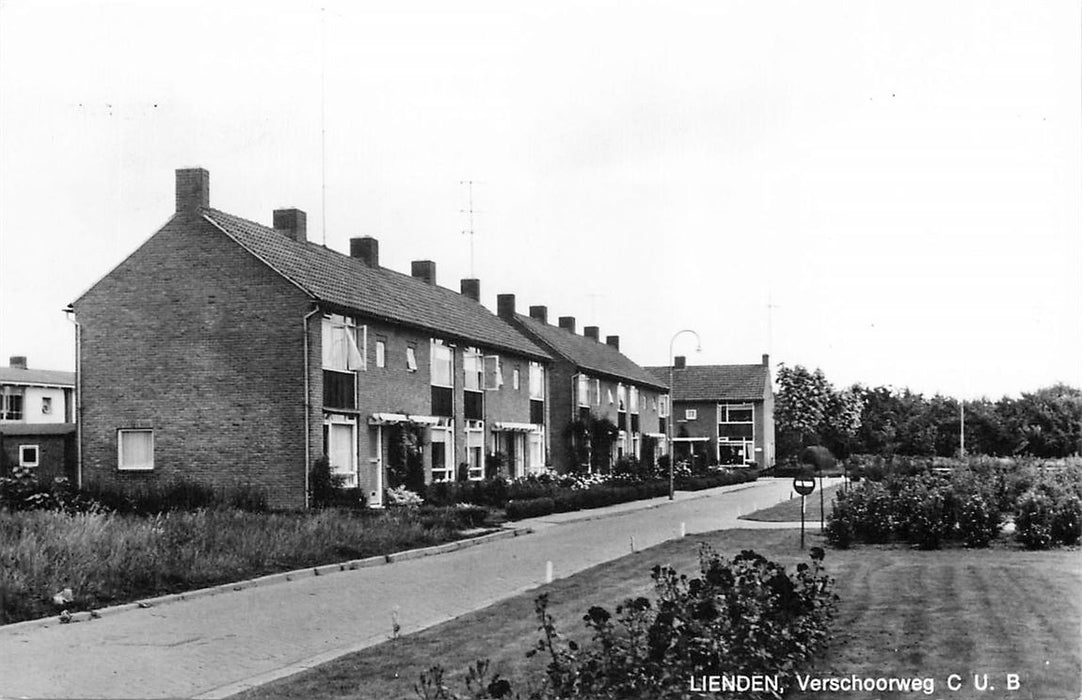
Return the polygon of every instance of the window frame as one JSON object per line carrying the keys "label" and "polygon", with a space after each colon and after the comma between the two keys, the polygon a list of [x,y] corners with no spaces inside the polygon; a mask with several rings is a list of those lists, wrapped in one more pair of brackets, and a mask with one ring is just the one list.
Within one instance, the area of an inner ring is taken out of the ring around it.
{"label": "window frame", "polygon": [[[41,451],[40,444],[20,444],[18,447],[18,466],[21,468],[35,468],[39,466],[41,461]],[[32,463],[24,457],[24,451],[27,449],[33,449],[35,457]]]}
{"label": "window frame", "polygon": [[529,398],[533,400],[545,401],[545,367],[539,362],[531,361],[529,367]]}
{"label": "window frame", "polygon": [[375,362],[377,368],[386,368],[386,339],[382,338],[377,338],[375,342]]}
{"label": "window frame", "polygon": [[416,355],[416,345],[407,345],[406,350],[406,372],[418,372],[418,365]]}
{"label": "window frame", "polygon": [[[118,454],[117,471],[134,471],[138,472],[153,471],[155,468],[155,436],[153,428],[122,428],[117,430],[117,446]],[[125,465],[124,458],[124,436],[128,434],[134,434],[137,433],[145,433],[150,435],[150,458],[149,463],[140,465]]]}
{"label": "window frame", "polygon": [[697,420],[697,409],[691,408],[686,408],[684,414],[685,412],[684,420],[687,421]]}

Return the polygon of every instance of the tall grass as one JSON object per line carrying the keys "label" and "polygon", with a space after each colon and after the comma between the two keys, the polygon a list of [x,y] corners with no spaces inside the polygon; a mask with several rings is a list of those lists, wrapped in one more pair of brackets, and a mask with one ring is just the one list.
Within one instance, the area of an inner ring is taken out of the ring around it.
{"label": "tall grass", "polygon": [[60,607],[51,601],[54,594],[70,587],[75,600],[63,606],[70,611],[85,610],[156,595],[214,585],[275,572],[431,545],[459,538],[460,523],[452,515],[407,509],[399,511],[350,513],[334,510],[297,514],[257,514],[228,509],[190,512],[171,512],[148,517],[102,513],[69,514],[50,511],[0,512],[0,624],[56,614]]}

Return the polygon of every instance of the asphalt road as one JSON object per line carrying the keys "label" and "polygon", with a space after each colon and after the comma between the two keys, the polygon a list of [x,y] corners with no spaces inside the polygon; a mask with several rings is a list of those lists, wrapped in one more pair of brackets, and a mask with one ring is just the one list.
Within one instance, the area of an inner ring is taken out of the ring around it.
{"label": "asphalt road", "polygon": [[0,697],[101,698],[223,697],[389,639],[395,619],[402,634],[409,634],[545,583],[549,561],[555,577],[559,578],[679,536],[682,524],[688,534],[720,529],[789,527],[793,524],[739,522],[736,516],[789,498],[790,480],[765,481],[695,493],[679,493],[676,502],[659,499],[586,512],[550,516],[517,523],[535,532],[452,552],[375,567],[317,576],[121,613],[81,623],[0,627]]}

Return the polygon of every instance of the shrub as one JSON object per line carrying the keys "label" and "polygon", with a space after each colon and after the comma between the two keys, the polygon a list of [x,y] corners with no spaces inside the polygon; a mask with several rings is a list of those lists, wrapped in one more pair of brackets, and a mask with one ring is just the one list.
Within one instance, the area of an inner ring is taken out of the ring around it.
{"label": "shrub", "polygon": [[399,486],[394,488],[386,489],[385,493],[386,497],[386,502],[389,506],[396,507],[406,507],[419,506],[425,501],[419,494],[403,486]]}
{"label": "shrub", "polygon": [[1043,549],[1049,547],[1053,541],[1052,529],[1053,511],[1054,504],[1051,498],[1038,490],[1032,489],[1024,494],[1019,500],[1015,517],[1016,533],[1017,538],[1027,547],[1031,549]]}
{"label": "shrub", "polygon": [[1056,503],[1052,514],[1051,533],[1053,540],[1062,544],[1071,545],[1077,543],[1082,535],[1082,499],[1073,494],[1064,494]]}
{"label": "shrub", "polygon": [[506,515],[509,520],[516,520],[533,517],[537,517],[555,512],[556,506],[552,498],[544,497],[535,499],[523,500],[512,500],[507,503],[506,510]]}
{"label": "shrub", "polygon": [[[824,646],[837,603],[832,581],[821,568],[823,550],[813,547],[811,564],[799,564],[792,576],[781,566],[749,550],[727,561],[705,546],[700,552],[700,576],[690,578],[669,567],[655,566],[652,573],[657,600],[642,597],[626,600],[612,612],[601,606],[590,607],[583,618],[593,638],[583,646],[561,636],[549,611],[547,594],[538,597],[534,606],[543,636],[528,656],[540,654],[548,659],[545,683],[530,696],[539,699],[688,697],[688,680],[705,675],[780,676],[783,684],[791,682],[798,668]],[[486,685],[484,674],[471,672],[467,681],[475,697],[509,697],[513,691],[511,680],[494,678]],[[427,698],[458,698],[442,684],[442,668],[435,667],[422,676],[418,693]],[[488,670],[486,661],[475,665],[477,671]]]}
{"label": "shrub", "polygon": [[977,492],[972,492],[962,497],[959,507],[958,518],[959,531],[963,542],[968,547],[980,548],[988,546],[991,541],[997,537],[1002,525],[1002,517],[996,502]]}
{"label": "shrub", "polygon": [[858,521],[857,510],[854,506],[854,500],[843,492],[838,492],[833,503],[831,514],[827,517],[826,528],[826,537],[829,544],[840,549],[847,549],[856,538]]}

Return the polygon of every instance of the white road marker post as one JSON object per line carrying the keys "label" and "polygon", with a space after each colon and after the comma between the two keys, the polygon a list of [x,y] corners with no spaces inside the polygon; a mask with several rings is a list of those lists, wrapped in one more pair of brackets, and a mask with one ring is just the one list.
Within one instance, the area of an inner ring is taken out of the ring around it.
{"label": "white road marker post", "polygon": [[546,561],[546,570],[545,579],[546,583],[552,583],[554,578],[553,565],[552,561]]}
{"label": "white road marker post", "polygon": [[687,533],[686,526],[686,522],[680,522],[679,533],[680,538],[685,538]]}

